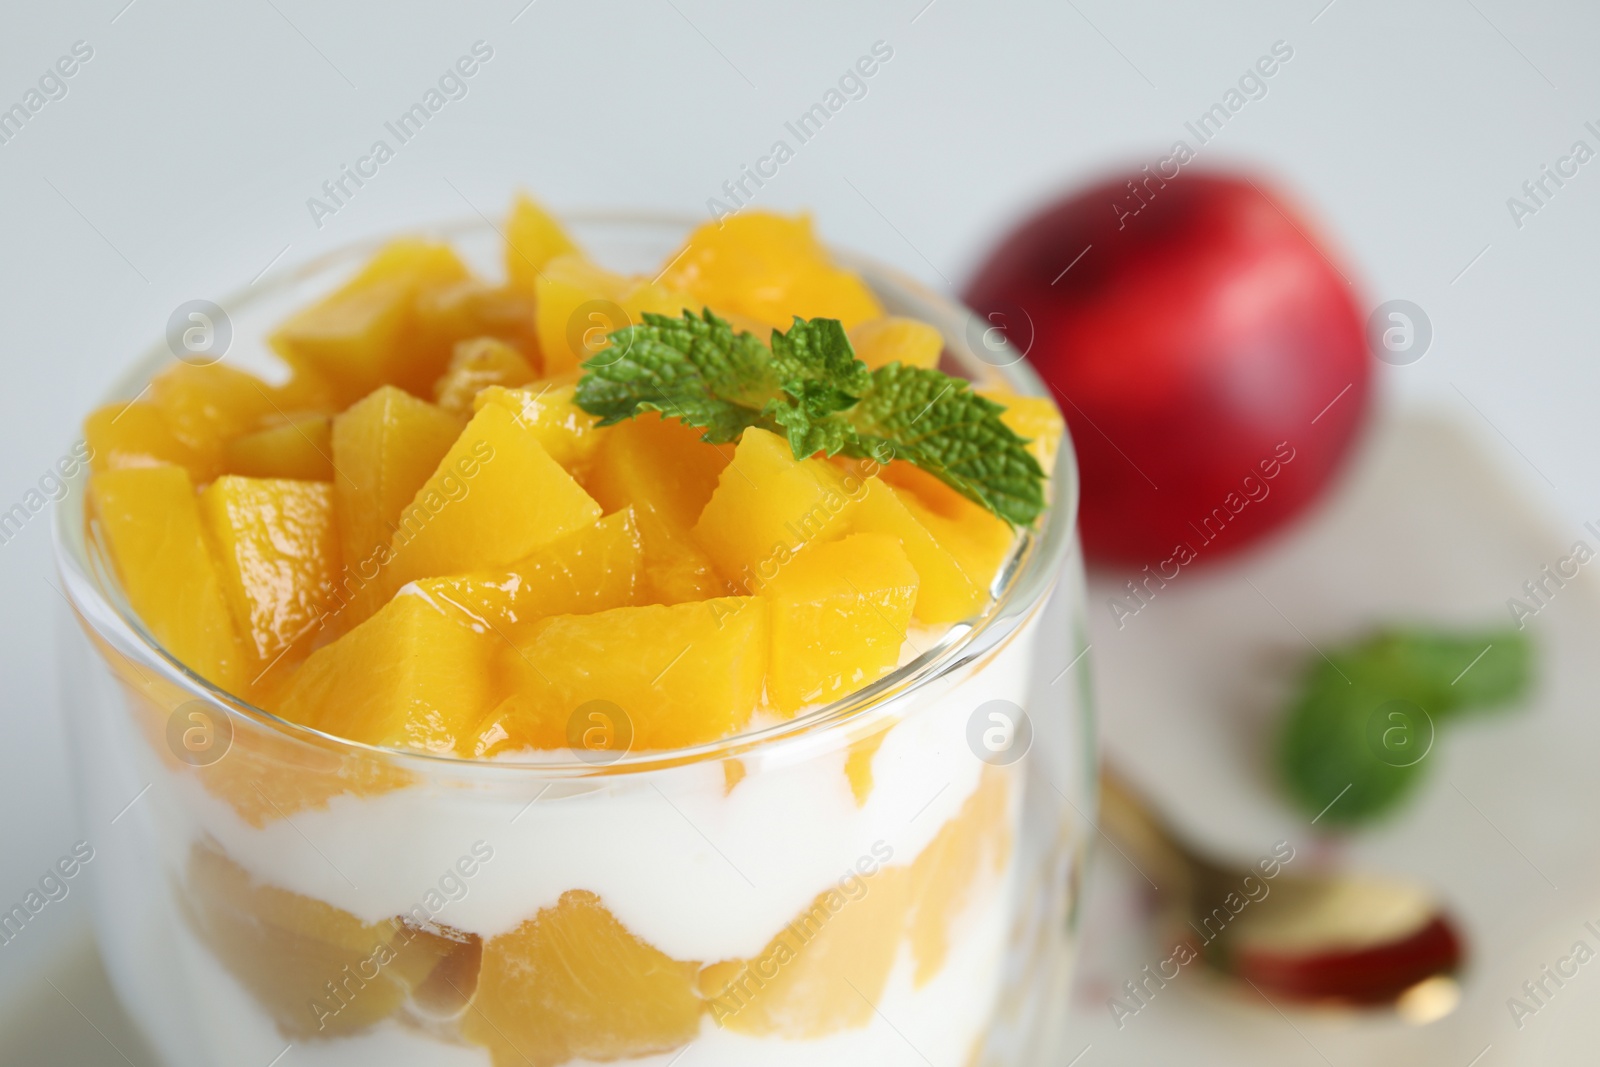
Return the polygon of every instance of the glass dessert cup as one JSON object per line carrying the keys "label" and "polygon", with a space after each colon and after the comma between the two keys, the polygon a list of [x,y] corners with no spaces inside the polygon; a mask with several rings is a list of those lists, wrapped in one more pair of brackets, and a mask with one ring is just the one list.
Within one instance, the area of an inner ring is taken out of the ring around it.
{"label": "glass dessert cup", "polygon": [[[85,528],[82,485],[57,510],[56,543],[66,593],[89,642],[73,640],[66,696],[82,807],[96,858],[95,921],[112,983],[158,1053],[169,1064],[270,1063],[292,1045],[297,1062],[400,1065],[624,1062],[666,1064],[693,1045],[692,1064],[1060,1064],[1075,914],[1095,787],[1081,568],[1075,533],[1076,475],[1070,447],[1059,449],[1049,507],[996,580],[996,597],[982,618],[938,634],[912,634],[909,662],[850,697],[715,743],[667,752],[527,752],[485,762],[373,748],[286,722],[214,688],[169,657],[134,618]],[[1030,397],[1044,387],[1008,350],[979,349],[969,313],[877,263],[839,257],[865,278],[887,310],[937,325],[953,372]],[[373,249],[368,244],[325,257],[231,302],[235,365],[258,371],[269,364],[260,340],[287,310],[328,289]],[[661,262],[690,228],[687,222],[614,215],[572,219],[575,232],[601,263],[634,270]],[[497,234],[479,223],[439,229],[471,262],[491,261]],[[161,347],[116,394],[129,399],[172,357]]]}

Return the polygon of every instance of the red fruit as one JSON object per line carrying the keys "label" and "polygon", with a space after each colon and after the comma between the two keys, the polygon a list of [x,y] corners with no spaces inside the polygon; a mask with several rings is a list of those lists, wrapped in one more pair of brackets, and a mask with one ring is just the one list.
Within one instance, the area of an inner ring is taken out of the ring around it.
{"label": "red fruit", "polygon": [[966,301],[1025,353],[1053,389],[1069,423],[1082,474],[1081,529],[1087,555],[1093,563],[1149,566],[1170,579],[1182,564],[1232,552],[1284,522],[1316,498],[1339,466],[1363,421],[1370,397],[1372,368],[1363,323],[1350,287],[1295,213],[1249,180],[1188,172],[1167,181],[1138,174],[1142,203],[1123,179],[1097,186],[1026,220],[999,245],[971,282]]}

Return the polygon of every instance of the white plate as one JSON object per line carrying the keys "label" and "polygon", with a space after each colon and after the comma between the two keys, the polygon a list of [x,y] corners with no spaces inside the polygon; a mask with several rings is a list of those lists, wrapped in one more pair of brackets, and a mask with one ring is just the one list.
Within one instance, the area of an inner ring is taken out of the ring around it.
{"label": "white plate", "polygon": [[1491,628],[1513,622],[1507,601],[1581,539],[1600,551],[1600,536],[1549,520],[1475,434],[1446,419],[1411,415],[1380,423],[1349,477],[1317,515],[1258,552],[1177,577],[1119,629],[1106,602],[1118,589],[1104,578],[1091,582],[1091,625],[1104,748],[1192,839],[1249,863],[1286,839],[1300,851],[1294,865],[1334,861],[1412,876],[1438,888],[1467,933],[1470,958],[1462,1003],[1452,1016],[1425,1028],[1408,1027],[1392,1015],[1281,1012],[1245,987],[1243,995],[1191,965],[1118,1028],[1106,1001],[1124,982],[1168,954],[1147,929],[1143,879],[1105,847],[1085,904],[1085,952],[1072,1008],[1086,1052],[1078,1064],[1309,1064],[1416,1065],[1593,1064],[1600,1055],[1600,958],[1580,968],[1537,1012],[1515,1021],[1507,1002],[1529,982],[1583,941],[1600,954],[1600,939],[1582,925],[1600,922],[1599,776],[1600,601],[1591,563],[1527,623],[1538,661],[1538,691],[1522,710],[1451,724],[1426,758],[1427,780],[1413,802],[1388,823],[1342,842],[1319,841],[1315,826],[1285,805],[1273,781],[1267,747],[1304,658],[1388,621]]}

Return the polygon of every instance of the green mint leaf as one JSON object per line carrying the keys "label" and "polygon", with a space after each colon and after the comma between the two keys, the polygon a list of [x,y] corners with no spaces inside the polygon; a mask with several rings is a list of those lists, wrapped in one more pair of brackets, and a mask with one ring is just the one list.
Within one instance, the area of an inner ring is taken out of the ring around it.
{"label": "green mint leaf", "polygon": [[705,429],[704,439],[714,444],[734,441],[746,426],[767,424],[760,411],[776,388],[768,348],[747,332],[738,332],[707,309],[698,317],[686,310],[679,319],[645,312],[642,322],[611,333],[608,346],[587,360],[576,391],[575,401],[604,427],[636,416],[643,411],[655,411]]}
{"label": "green mint leaf", "polygon": [[1287,713],[1278,749],[1279,773],[1296,804],[1323,824],[1350,827],[1390,814],[1423,781],[1444,727],[1460,712],[1502,706],[1524,697],[1532,682],[1532,652],[1527,638],[1516,630],[1458,634],[1419,630],[1387,630],[1313,660]]}
{"label": "green mint leaf", "polygon": [[871,384],[857,405],[839,415],[856,434],[854,454],[879,460],[902,459],[930,472],[958,491],[1015,525],[1029,525],[1044,508],[1043,473],[1025,441],[1001,421],[1003,406],[972,391],[967,382],[931,369],[892,364],[872,371]]}
{"label": "green mint leaf", "polygon": [[774,372],[786,394],[813,420],[853,407],[872,378],[865,364],[857,359],[841,323],[831,319],[803,320],[797,317],[788,333],[773,330],[771,342]]}
{"label": "green mint leaf", "polygon": [[704,439],[715,444],[734,440],[750,425],[786,435],[795,458],[843,453],[884,463],[899,459],[917,465],[1012,524],[1031,524],[1044,508],[1044,474],[1023,440],[999,419],[1004,407],[971,391],[967,382],[935,370],[894,364],[873,370],[857,359],[840,321],[796,318],[788,331],[773,330],[770,348],[704,309],[699,317],[686,310],[680,319],[645,313],[642,323],[611,333],[608,347],[585,362],[575,401],[604,427],[652,410],[705,429]]}

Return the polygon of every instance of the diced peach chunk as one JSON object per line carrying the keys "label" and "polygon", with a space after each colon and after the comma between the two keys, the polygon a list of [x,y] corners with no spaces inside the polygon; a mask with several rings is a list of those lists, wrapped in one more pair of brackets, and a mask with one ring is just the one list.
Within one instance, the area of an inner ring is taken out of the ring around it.
{"label": "diced peach chunk", "polygon": [[608,511],[632,504],[638,513],[647,563],[651,600],[669,604],[724,595],[729,589],[711,562],[690,536],[690,531],[716,487],[719,473],[725,469],[735,449],[730,445],[710,445],[699,440],[703,431],[651,412],[604,430],[603,444],[587,480],[588,489]]}
{"label": "diced peach chunk", "polygon": [[1016,544],[1016,534],[1002,519],[963,496],[927,472],[905,463],[895,462],[882,469],[882,477],[902,490],[900,498],[919,521],[955,559],[965,573],[987,593]]}
{"label": "diced peach chunk", "polygon": [[788,330],[795,316],[837,318],[848,329],[863,321],[883,316],[882,308],[859,276],[835,266],[814,235],[808,216],[788,217],[762,211],[745,211],[731,217],[702,225],[690,235],[683,248],[669,259],[659,281],[668,287],[688,293],[702,305],[748,317],[769,326]]}
{"label": "diced peach chunk", "polygon": [[535,281],[537,297],[536,310],[537,333],[546,376],[558,375],[573,370],[605,346],[608,334],[628,325],[625,314],[619,314],[630,284],[626,278],[601,268],[576,253],[555,256],[543,264]]}
{"label": "diced peach chunk", "polygon": [[711,445],[700,440],[704,431],[649,411],[607,429],[599,456],[588,482],[591,493],[609,511],[630,505],[662,515],[676,530],[688,531],[694,524],[718,485],[718,478],[735,453],[732,445]]}
{"label": "diced peach chunk", "polygon": [[403,592],[350,632],[314,652],[297,671],[279,703],[279,713],[289,720],[359,742],[380,746],[413,748],[440,754],[456,752],[458,740],[469,736],[490,703],[495,655],[504,642],[497,634],[476,632],[420,595]]}
{"label": "diced peach chunk", "polygon": [[330,482],[333,478],[331,433],[332,419],[323,413],[301,413],[273,426],[237,437],[227,443],[224,450],[225,468],[228,473],[255,478],[278,478]]}
{"label": "diced peach chunk", "polygon": [[474,400],[473,409],[479,410],[487,404],[496,404],[509,410],[558,463],[571,472],[582,472],[607,432],[597,431],[594,419],[574,403],[575,383],[546,380],[519,388],[486,387]]}
{"label": "diced peach chunk", "polygon": [[507,277],[512,285],[528,293],[534,293],[536,281],[545,265],[556,256],[578,253],[578,247],[554,218],[526,194],[519,192],[515,197],[506,230],[505,266]]}
{"label": "diced peach chunk", "polygon": [[526,711],[540,720],[535,735],[566,738],[569,721],[587,702],[606,701],[618,708],[631,727],[633,750],[668,749],[722,738],[745,725],[760,699],[768,649],[766,605],[758,598],[721,598],[671,606],[624,607],[588,615],[557,616],[540,622],[501,661],[508,666],[518,691],[530,697]]}
{"label": "diced peach chunk", "polygon": [[858,358],[874,369],[893,363],[936,369],[943,349],[943,337],[937,328],[919,320],[896,316],[888,316],[861,323],[849,331],[849,338]]}
{"label": "diced peach chunk", "polygon": [[957,924],[985,878],[999,872],[1008,858],[1011,845],[1007,816],[1011,797],[1005,770],[986,766],[976,791],[966,800],[957,816],[948,822],[917,857],[912,866],[913,909],[909,929],[915,966],[914,983],[919,987],[931,980],[946,963],[951,945],[959,933]]}
{"label": "diced peach chunk", "polygon": [[187,444],[177,438],[159,410],[153,404],[143,401],[112,403],[97,409],[88,416],[84,429],[85,441],[90,450],[92,469],[99,471],[170,464],[183,467],[193,476],[207,472],[208,461]]}
{"label": "diced peach chunk", "polygon": [[195,479],[201,485],[223,472],[225,465],[225,449],[227,441],[257,428],[265,420],[279,413],[273,390],[257,377],[220,363],[201,366],[178,363],[157,375],[149,384],[149,401],[160,413],[175,438],[187,445],[196,457]]}
{"label": "diced peach chunk", "polygon": [[658,282],[624,276],[606,270],[574,253],[555,257],[544,264],[537,279],[537,331],[546,376],[557,376],[571,371],[605,347],[610,333],[641,321],[645,312],[676,316],[686,308],[697,309],[697,299]]}
{"label": "diced peach chunk", "polygon": [[636,936],[613,917],[600,898],[590,891],[572,890],[514,930],[486,941],[474,1007],[461,1020],[465,1038],[488,1049],[495,1067],[552,1067],[572,1061],[605,1062],[669,1053],[692,1042],[698,1034],[704,1008],[696,992],[697,963],[677,961]]}
{"label": "diced peach chunk", "polygon": [[926,624],[935,625],[970,619],[981,612],[988,599],[988,584],[981,576],[970,576],[957,559],[912,512],[901,496],[907,490],[900,490],[874,477],[866,481],[859,502],[850,514],[849,525],[853,531],[888,534],[898,541],[920,578],[913,617]]}
{"label": "diced peach chunk", "polygon": [[724,577],[741,590],[756,591],[806,544],[841,533],[861,487],[829,463],[812,458],[796,460],[786,439],[759,428],[744,430],[731,463],[720,475],[717,486],[692,532]]}
{"label": "diced peach chunk", "polygon": [[593,524],[602,514],[600,507],[545,450],[531,428],[521,423],[506,408],[491,404],[480,409],[400,516],[391,546],[393,558],[386,567],[393,588],[415,579],[506,566],[563,536]]}
{"label": "diced peach chunk", "polygon": [[503,570],[421,579],[416,584],[419,591],[442,605],[461,612],[465,620],[509,632],[511,628],[553,615],[586,614],[637,603],[643,584],[644,562],[639,533],[630,507],[606,517],[592,525],[563,536]]}
{"label": "diced peach chunk", "polygon": [[92,511],[130,604],[152,636],[169,653],[200,676],[225,689],[236,692],[244,678],[245,658],[227,603],[219,569],[206,538],[198,500],[189,473],[181,467],[167,465],[101,471],[89,482]]}
{"label": "diced peach chunk", "polygon": [[535,328],[534,293],[516,286],[496,286],[477,278],[466,278],[442,285],[426,286],[417,293],[414,308],[414,328],[407,345],[415,352],[418,363],[432,367],[442,367],[447,363],[455,345],[474,338],[489,337],[502,341],[517,350],[536,371],[541,364]]}
{"label": "diced peach chunk", "polygon": [[463,744],[458,745],[459,753],[476,758],[493,758],[505,753],[527,750],[551,750],[559,748],[565,743],[563,734],[557,732],[556,724],[548,723],[534,712],[528,695],[513,693],[487,712]]}
{"label": "diced peach chunk", "polygon": [[722,577],[708,555],[697,544],[686,529],[674,526],[658,512],[647,509],[637,513],[646,565],[644,592],[645,602],[668,605],[706,600],[727,595],[734,591],[731,583]]}
{"label": "diced peach chunk", "polygon": [[320,900],[263,883],[216,849],[196,844],[191,852],[182,901],[186,918],[227,969],[254,995],[283,1033],[294,1038],[324,1039],[360,1032],[395,1014],[412,994],[461,957],[474,962],[482,948],[476,936],[440,927],[423,929],[395,917],[371,924]]}
{"label": "diced peach chunk", "polygon": [[323,377],[349,398],[361,397],[382,384],[397,384],[413,392],[425,392],[443,368],[416,364],[404,341],[414,322],[414,304],[424,288],[446,286],[469,277],[467,269],[448,246],[415,239],[400,239],[387,245],[350,281],[324,299],[292,316],[269,338],[274,348],[292,365]]}
{"label": "diced peach chunk", "polygon": [[782,713],[792,714],[809,705],[827,702],[873,682],[897,665],[919,586],[918,576],[896,539],[885,534],[857,533],[835,542],[812,545],[786,564],[760,594],[769,604],[771,643],[767,687],[769,701]]}
{"label": "diced peach chunk", "polygon": [[456,343],[447,371],[434,385],[434,397],[439,406],[447,411],[466,417],[472,413],[476,396],[481,390],[491,386],[520,386],[535,379],[534,370],[522,353],[507,343],[490,337],[481,337]]}
{"label": "diced peach chunk", "polygon": [[875,1019],[874,1006],[881,997],[902,944],[911,900],[911,877],[906,867],[878,867],[875,860],[864,860],[870,873],[823,891],[754,958],[729,960],[706,966],[698,981],[714,1021],[725,1030],[758,1037],[778,1036],[801,1040],[819,1038],[843,1030],[864,1027]]}
{"label": "diced peach chunk", "polygon": [[306,646],[331,596],[338,569],[338,546],[333,520],[333,491],[328,483],[279,479],[258,479],[229,475],[218,479],[200,495],[200,508],[213,544],[217,549],[223,588],[250,661],[252,678],[295,649]]}
{"label": "diced peach chunk", "polygon": [[342,554],[346,567],[355,568],[367,561],[380,546],[387,547],[402,510],[426,481],[460,433],[463,423],[456,417],[393,386],[383,386],[334,418],[331,440],[331,458],[335,472],[336,510],[341,536]]}

